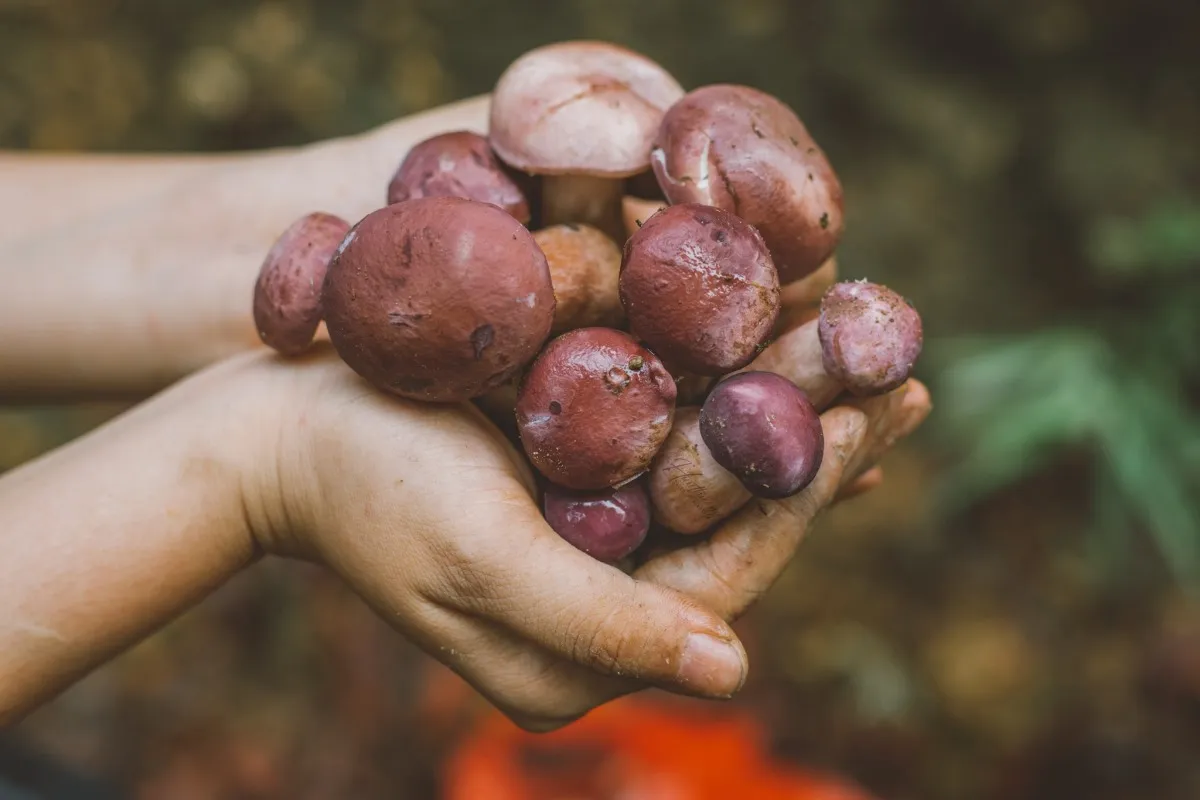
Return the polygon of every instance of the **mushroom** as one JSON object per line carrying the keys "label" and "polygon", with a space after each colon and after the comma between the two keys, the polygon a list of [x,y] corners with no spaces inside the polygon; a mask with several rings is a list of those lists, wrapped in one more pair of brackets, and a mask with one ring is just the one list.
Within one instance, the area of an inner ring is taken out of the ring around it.
{"label": "mushroom", "polygon": [[549,266],[556,302],[555,320],[552,335],[583,327],[622,327],[625,315],[618,293],[618,282],[622,255],[620,247],[599,229],[583,224],[568,223],[549,227],[535,232],[533,236],[545,255]]}
{"label": "mushroom", "polygon": [[620,279],[621,297],[633,332],[675,368],[700,375],[720,375],[746,366],[755,356],[771,332],[779,310],[779,280],[762,236],[750,225],[727,210],[689,203],[667,207],[651,217],[626,243]]}
{"label": "mushroom", "polygon": [[770,372],[744,372],[720,382],[707,397],[699,415],[699,429],[704,442],[715,461],[731,473],[755,496],[776,499],[788,497],[802,490],[815,478],[823,459],[824,439],[820,418],[806,394],[785,378]]}
{"label": "mushroom", "polygon": [[650,168],[650,146],[666,110],[685,93],[676,80],[654,61],[627,49],[604,42],[579,41],[552,44],[529,51],[514,61],[501,76],[492,95],[488,135],[492,147],[501,160],[522,172],[544,176],[542,196],[543,225],[576,222],[594,225],[616,240],[621,237],[620,201],[625,179]]}
{"label": "mushroom", "polygon": [[782,284],[798,280],[820,267],[833,253],[843,232],[843,196],[841,184],[826,158],[796,114],[777,98],[750,87],[723,84],[703,87],[690,92],[666,112],[652,150],[652,164],[664,194],[672,204],[698,202],[729,210],[759,229],[771,251]]}
{"label": "mushroom", "polygon": [[553,483],[575,490],[598,490],[618,485],[644,472],[670,431],[676,398],[676,385],[658,358],[625,332],[604,328],[585,328],[571,331],[551,341],[530,367],[520,387],[516,409],[517,422],[523,447],[534,466]]}
{"label": "mushroom", "polygon": [[923,333],[920,315],[903,297],[886,287],[864,281],[844,281],[834,285],[823,297],[818,325],[818,335],[821,345],[823,367],[828,374],[855,396],[877,395],[900,386],[907,379],[923,345]]}
{"label": "mushroom", "polygon": [[273,245],[263,261],[255,286],[253,300],[253,316],[260,339],[267,345],[283,355],[292,356],[304,352],[312,342],[321,321],[321,289],[329,263],[350,228],[350,223],[336,216],[321,212],[316,212],[304,216],[290,225]]}
{"label": "mushroom", "polygon": [[549,525],[564,539],[577,548],[603,562],[616,563],[633,553],[642,543],[648,534],[651,518],[650,502],[645,489],[638,480],[618,487],[592,492],[581,492],[550,485],[546,488],[543,503],[544,517]]}
{"label": "mushroom", "polygon": [[434,136],[415,145],[403,160],[388,185],[387,196],[388,205],[422,197],[448,196],[458,197],[496,205],[525,225],[530,222],[530,209],[526,197],[513,179],[505,172],[492,151],[485,136],[469,131],[454,131]]}
{"label": "mushroom", "polygon": [[556,304],[545,257],[526,227],[494,205],[453,197],[427,197],[387,206],[368,215],[350,231],[328,270],[322,296],[330,339],[344,362],[381,390],[404,397],[435,402],[456,402],[481,395],[512,377],[536,354],[549,335]]}

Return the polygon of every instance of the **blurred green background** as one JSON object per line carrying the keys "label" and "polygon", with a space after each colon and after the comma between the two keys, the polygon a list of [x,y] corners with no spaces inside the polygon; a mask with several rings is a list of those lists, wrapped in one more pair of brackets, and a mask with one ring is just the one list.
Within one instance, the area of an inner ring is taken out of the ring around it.
{"label": "blurred green background", "polygon": [[[712,82],[747,82],[791,103],[826,150],[845,187],[848,221],[839,261],[845,277],[868,276],[905,292],[926,317],[927,351],[917,372],[934,388],[935,412],[920,435],[889,458],[885,488],[834,513],[745,626],[754,644],[754,676],[741,703],[759,710],[778,754],[852,775],[884,798],[1200,798],[1200,461],[1200,5],[1172,0],[813,0],[512,0],[298,0],[186,3],[163,0],[0,0],[0,147],[60,150],[218,150],[269,147],[358,132],[396,117],[487,90],[512,58],[541,43],[580,36],[621,42],[658,60],[689,88]],[[27,721],[15,736],[144,797],[428,797],[437,787],[436,764],[453,742],[419,721],[423,659],[326,579],[293,565],[266,565]],[[0,468],[8,468],[100,423],[115,407],[16,410],[0,413]]]}

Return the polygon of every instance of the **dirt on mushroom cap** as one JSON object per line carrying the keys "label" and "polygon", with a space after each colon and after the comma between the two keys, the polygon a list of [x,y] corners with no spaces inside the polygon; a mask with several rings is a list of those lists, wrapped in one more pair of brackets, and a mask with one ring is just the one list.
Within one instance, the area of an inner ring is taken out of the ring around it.
{"label": "dirt on mushroom cap", "polygon": [[475,397],[510,378],[535,355],[550,333],[555,305],[546,258],[523,225],[497,207],[460,198],[434,196],[388,206],[368,215],[352,229],[327,273],[324,294],[325,317],[332,342],[344,361],[378,388],[400,396],[436,402],[452,402]]}
{"label": "dirt on mushroom cap", "polygon": [[731,211],[758,228],[769,246],[782,284],[797,280],[815,270],[833,253],[843,231],[843,194],[841,184],[825,156],[794,111],[773,96],[749,87],[723,84],[696,88],[667,111],[653,146],[652,164],[663,192],[672,203],[701,202]]}

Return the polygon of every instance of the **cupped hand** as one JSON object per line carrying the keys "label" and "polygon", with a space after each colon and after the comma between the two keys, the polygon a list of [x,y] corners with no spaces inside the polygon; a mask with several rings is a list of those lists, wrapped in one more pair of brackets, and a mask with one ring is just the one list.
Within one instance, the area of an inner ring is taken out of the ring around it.
{"label": "cupped hand", "polygon": [[258,359],[276,389],[278,437],[247,503],[256,538],[268,552],[320,560],[335,570],[385,619],[463,677],[519,724],[538,731],[556,727],[619,695],[650,685],[703,697],[729,697],[742,686],[748,667],[744,650],[728,624],[768,587],[790,559],[811,520],[895,440],[917,426],[928,409],[928,396],[917,382],[863,408],[835,407],[822,417],[826,439],[825,464],[812,487],[781,502],[754,501],[699,544],[650,557],[631,575],[592,559],[560,538],[542,521],[528,464],[499,431],[473,405],[433,406],[386,397],[346,368],[325,343],[300,360]]}

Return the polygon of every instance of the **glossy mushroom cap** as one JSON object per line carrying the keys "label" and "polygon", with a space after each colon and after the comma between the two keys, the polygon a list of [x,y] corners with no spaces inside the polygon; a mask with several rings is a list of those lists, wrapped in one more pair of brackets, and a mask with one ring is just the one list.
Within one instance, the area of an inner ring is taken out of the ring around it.
{"label": "glossy mushroom cap", "polygon": [[885,393],[900,386],[909,376],[923,346],[923,334],[921,316],[903,297],[886,287],[865,281],[843,281],[832,286],[822,299],[818,329],[824,369],[853,395],[865,396]]}
{"label": "glossy mushroom cap", "polygon": [[387,200],[390,204],[423,197],[447,196],[458,197],[496,205],[524,224],[530,222],[530,209],[525,195],[496,159],[485,136],[469,131],[455,131],[434,136],[415,145],[401,163],[388,186]]}
{"label": "glossy mushroom cap", "polygon": [[369,214],[352,229],[329,268],[324,289],[325,318],[332,342],[346,364],[380,389],[403,397],[436,402],[455,402],[478,396],[509,379],[534,357],[548,336],[556,307],[545,257],[525,227],[495,206],[459,198],[433,196],[388,206]]}
{"label": "glossy mushroom cap", "polygon": [[321,290],[328,266],[351,225],[340,217],[316,211],[295,221],[275,242],[262,263],[255,287],[253,301],[253,316],[260,339],[267,345],[283,355],[299,355],[311,344],[321,319]]}
{"label": "glossy mushroom cap", "polygon": [[667,111],[653,146],[652,164],[664,194],[673,203],[699,202],[729,210],[759,229],[770,249],[782,284],[797,280],[816,270],[835,250],[843,231],[843,197],[841,184],[825,156],[795,113],[781,101],[753,88],[731,85],[714,85],[693,90]]}
{"label": "glossy mushroom cap", "polygon": [[650,217],[626,243],[619,287],[632,331],[673,366],[702,375],[720,375],[748,365],[770,334],[780,309],[778,278],[765,242],[754,228],[730,212],[698,203],[669,206]]}
{"label": "glossy mushroom cap", "polygon": [[791,496],[806,487],[815,477],[823,460],[824,438],[819,415],[805,393],[785,378],[770,372],[745,372],[731,377],[717,385],[703,405],[699,420],[701,436],[716,461],[736,476],[747,490],[757,496],[776,499]]}
{"label": "glossy mushroom cap", "polygon": [[616,178],[629,176],[648,169],[651,144],[667,108],[683,95],[683,89],[673,77],[652,60],[630,50],[608,43],[582,41],[553,44],[532,50],[515,60],[500,77],[491,98],[489,140],[497,155],[506,163],[530,174],[555,175],[583,174]]}
{"label": "glossy mushroom cap", "polygon": [[676,385],[659,359],[625,332],[604,328],[585,328],[569,332],[551,341],[530,368],[521,385],[515,413],[523,446],[533,465],[556,485],[579,490],[597,490],[617,485],[644,472],[671,430],[676,397]]}
{"label": "glossy mushroom cap", "polygon": [[579,492],[552,485],[546,488],[543,503],[544,516],[548,524],[564,539],[577,548],[603,562],[614,563],[633,553],[645,541],[652,517],[648,495],[641,482],[635,481],[619,488],[602,490],[595,492]]}

